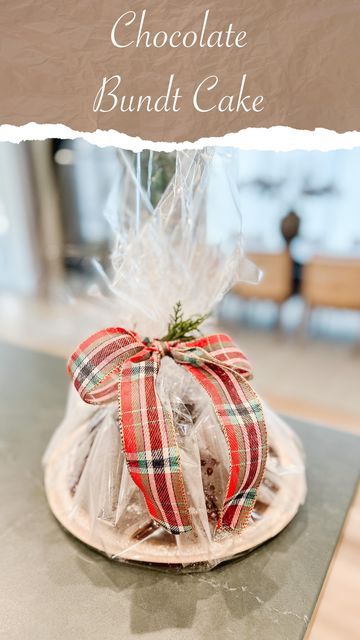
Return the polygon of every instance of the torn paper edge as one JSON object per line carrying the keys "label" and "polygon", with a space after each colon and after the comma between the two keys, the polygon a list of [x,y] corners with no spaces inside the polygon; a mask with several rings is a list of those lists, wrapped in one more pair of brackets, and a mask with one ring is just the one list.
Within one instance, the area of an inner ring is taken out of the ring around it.
{"label": "torn paper edge", "polygon": [[270,150],[274,151],[311,150],[328,151],[338,149],[351,149],[355,147],[360,147],[360,132],[354,131],[342,133],[317,127],[314,131],[306,130],[300,130],[283,126],[275,126],[268,128],[248,128],[232,133],[228,133],[221,137],[215,137],[201,138],[193,142],[156,142],[132,136],[113,130],[97,130],[93,132],[87,132],[77,131],[63,124],[40,124],[31,122],[21,126],[10,125],[4,124],[0,126],[0,140],[15,143],[28,140],[44,140],[53,138],[64,139],[71,139],[80,138],[100,147],[114,146],[136,152],[146,149],[169,152],[174,150],[189,149],[199,149],[208,146],[237,147],[246,150]]}

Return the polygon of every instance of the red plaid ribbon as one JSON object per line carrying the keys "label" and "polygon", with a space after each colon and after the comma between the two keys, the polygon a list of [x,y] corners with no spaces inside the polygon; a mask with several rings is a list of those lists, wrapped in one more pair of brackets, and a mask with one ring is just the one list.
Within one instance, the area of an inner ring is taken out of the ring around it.
{"label": "red plaid ribbon", "polygon": [[75,387],[84,401],[91,404],[101,404],[119,400],[119,421],[124,453],[131,476],[143,494],[151,517],[170,532],[177,534],[191,530],[191,518],[180,463],[180,457],[172,414],[162,406],[156,391],[156,381],[162,357],[166,355],[171,357],[194,377],[209,396],[228,446],[229,456],[229,475],[225,499],[218,520],[218,528],[225,530],[241,530],[246,526],[256,498],[256,493],[263,476],[267,454],[267,432],[260,400],[248,382],[252,372],[248,360],[227,335],[217,334],[186,342],[143,341],[136,333],[119,328],[109,328],[96,333],[83,342],[70,358],[68,365]]}

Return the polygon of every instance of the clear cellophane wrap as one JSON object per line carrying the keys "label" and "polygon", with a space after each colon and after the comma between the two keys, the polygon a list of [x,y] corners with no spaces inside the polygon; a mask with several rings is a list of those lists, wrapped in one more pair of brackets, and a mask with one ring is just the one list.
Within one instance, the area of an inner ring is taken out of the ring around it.
{"label": "clear cellophane wrap", "polygon": [[[246,552],[279,532],[296,513],[306,494],[303,457],[300,445],[293,431],[264,404],[263,408],[268,432],[269,450],[264,477],[247,528],[240,533],[227,532],[219,536],[217,529],[217,514],[225,493],[229,469],[229,459],[224,436],[216,419],[209,397],[185,369],[166,356],[162,360],[156,384],[159,400],[173,415],[183,477],[193,525],[190,532],[173,535],[154,522],[148,513],[143,496],[131,478],[124,457],[119,434],[117,401],[104,406],[86,405],[71,386],[64,419],[55,433],[44,456],[45,484],[50,505],[57,517],[68,530],[86,543],[119,562],[136,562],[171,570],[209,570],[223,561]],[[142,336],[160,337],[166,334],[169,318],[176,303],[181,300],[184,316],[209,314],[237,281],[256,282],[259,276],[257,269],[244,255],[236,190],[236,163],[231,150],[202,150],[177,153],[175,174],[155,210],[126,156],[122,154],[117,177],[107,203],[105,214],[112,228],[114,239],[111,273],[106,275],[99,266],[102,293],[93,296],[98,327],[120,326],[135,331]],[[202,328],[203,333],[214,332],[210,318]]]}

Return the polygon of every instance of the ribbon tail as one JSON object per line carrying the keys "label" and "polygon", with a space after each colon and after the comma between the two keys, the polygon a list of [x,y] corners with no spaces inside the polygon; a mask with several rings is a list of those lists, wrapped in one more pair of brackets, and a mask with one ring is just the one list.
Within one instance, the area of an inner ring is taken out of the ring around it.
{"label": "ribbon tail", "polygon": [[149,359],[141,361],[127,360],[121,369],[118,388],[120,429],[124,453],[131,477],[143,494],[151,517],[163,527],[175,535],[191,530],[191,521],[180,463],[180,457],[172,415],[162,407],[156,388],[156,380],[160,364],[160,357],[154,353]]}
{"label": "ribbon tail", "polygon": [[223,367],[213,362],[203,360],[198,363],[191,363],[181,362],[204,389],[210,398],[221,428],[228,446],[230,467],[225,499],[220,512],[218,522],[218,528],[225,530],[241,530],[246,527],[256,500],[257,490],[263,478],[268,449],[266,427],[261,402],[258,396],[243,376],[227,367]]}

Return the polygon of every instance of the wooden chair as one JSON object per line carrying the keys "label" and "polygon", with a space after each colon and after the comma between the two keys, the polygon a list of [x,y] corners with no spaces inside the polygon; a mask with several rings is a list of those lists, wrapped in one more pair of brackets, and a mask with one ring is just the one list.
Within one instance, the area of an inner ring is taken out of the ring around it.
{"label": "wooden chair", "polygon": [[263,278],[257,285],[240,283],[234,285],[233,292],[244,298],[252,298],[272,300],[278,304],[282,304],[291,294],[292,290],[292,262],[290,257],[287,252],[279,253],[251,253],[247,257],[256,264],[263,272]]}
{"label": "wooden chair", "polygon": [[354,259],[323,257],[316,257],[304,267],[302,281],[301,292],[306,303],[311,307],[319,306],[332,307],[342,309],[360,310],[360,259]]}
{"label": "wooden chair", "polygon": [[[306,304],[302,325],[302,334],[306,332],[312,311],[314,307],[331,307],[337,309],[348,309],[356,311],[360,311],[360,259],[348,258],[316,257],[304,266],[301,287],[301,292]],[[356,351],[360,348],[357,344]]]}
{"label": "wooden chair", "polygon": [[277,328],[279,328],[281,323],[281,309],[282,305],[290,296],[292,292],[292,288],[293,270],[292,261],[288,253],[285,251],[278,253],[254,253],[248,254],[248,258],[254,262],[263,272],[263,276],[261,280],[258,284],[249,284],[239,283],[233,286],[232,292],[240,297],[248,300],[255,299],[269,300],[275,302],[278,306],[278,311]]}

